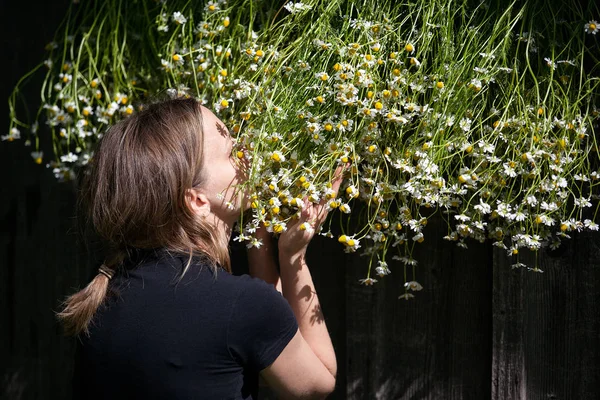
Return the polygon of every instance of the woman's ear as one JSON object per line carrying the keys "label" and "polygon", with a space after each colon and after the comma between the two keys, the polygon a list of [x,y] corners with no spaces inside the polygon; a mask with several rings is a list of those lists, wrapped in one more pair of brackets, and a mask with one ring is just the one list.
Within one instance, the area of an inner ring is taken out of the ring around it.
{"label": "woman's ear", "polygon": [[210,203],[207,197],[197,189],[193,188],[186,191],[186,201],[192,212],[201,217],[205,217],[209,215],[211,210]]}

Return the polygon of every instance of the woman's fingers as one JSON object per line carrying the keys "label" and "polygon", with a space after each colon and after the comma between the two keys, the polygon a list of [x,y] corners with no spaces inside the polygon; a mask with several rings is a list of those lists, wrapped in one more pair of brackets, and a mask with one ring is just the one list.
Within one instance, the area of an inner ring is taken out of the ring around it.
{"label": "woman's fingers", "polygon": [[332,189],[337,193],[341,184],[343,180],[343,175],[344,171],[349,167],[346,165],[341,165],[336,168],[332,181]]}
{"label": "woman's fingers", "polygon": [[[319,227],[325,220],[328,214],[327,206],[328,199],[324,197],[316,204],[308,200],[308,196],[302,199],[303,203],[302,209],[300,213],[299,218],[292,223],[288,224],[288,228],[292,228],[299,225],[304,222],[308,222],[313,228]],[[337,194],[343,180],[343,175],[348,166],[344,165],[345,166],[338,166],[333,175],[332,184],[331,189]]]}

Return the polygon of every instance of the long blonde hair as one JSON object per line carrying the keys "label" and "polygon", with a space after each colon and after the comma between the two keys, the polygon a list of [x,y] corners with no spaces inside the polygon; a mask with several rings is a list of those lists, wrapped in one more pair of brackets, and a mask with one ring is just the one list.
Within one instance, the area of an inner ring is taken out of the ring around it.
{"label": "long blonde hair", "polygon": [[148,105],[141,111],[121,121],[109,128],[99,142],[84,178],[80,195],[80,204],[86,221],[108,246],[109,254],[102,267],[105,273],[98,273],[86,287],[70,296],[64,301],[62,311],[56,314],[68,334],[89,333],[88,327],[95,313],[106,297],[109,284],[109,276],[123,263],[131,250],[162,248],[172,253],[189,255],[188,264],[183,272],[188,268],[193,257],[198,256],[206,258],[214,269],[218,264],[230,272],[230,261],[228,249],[222,245],[222,238],[215,237],[215,230],[208,222],[199,220],[185,202],[187,189],[203,186],[204,181],[203,168],[203,138],[201,105],[195,100],[190,98],[163,101]]}

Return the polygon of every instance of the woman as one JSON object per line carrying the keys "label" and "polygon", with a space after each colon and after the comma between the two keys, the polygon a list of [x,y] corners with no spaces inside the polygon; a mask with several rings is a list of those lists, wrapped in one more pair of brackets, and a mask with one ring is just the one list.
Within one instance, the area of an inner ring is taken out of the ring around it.
{"label": "woman", "polygon": [[[257,232],[265,245],[248,253],[250,276],[232,276],[227,244],[234,224],[248,205],[248,198],[235,187],[244,179],[244,169],[232,155],[233,142],[224,124],[211,112],[193,99],[176,99],[153,104],[111,127],[103,137],[96,151],[83,187],[82,200],[93,228],[109,247],[111,255],[86,288],[68,298],[59,317],[67,330],[80,338],[79,359],[75,377],[76,398],[97,399],[253,399],[257,397],[259,375],[281,398],[322,398],[334,390],[337,360],[320,309],[319,302],[305,259],[306,249],[314,233],[297,228],[305,221],[317,225],[323,222],[327,212],[322,205],[307,205],[296,222],[278,240],[279,272],[276,264],[269,234],[265,231]],[[336,178],[333,188],[338,191],[341,178]]]}

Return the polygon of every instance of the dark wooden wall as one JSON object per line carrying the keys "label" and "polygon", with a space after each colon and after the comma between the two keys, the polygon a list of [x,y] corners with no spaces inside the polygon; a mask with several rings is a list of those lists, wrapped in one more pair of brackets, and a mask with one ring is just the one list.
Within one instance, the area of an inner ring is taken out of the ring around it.
{"label": "dark wooden wall", "polygon": [[[338,357],[339,373],[337,389],[331,399],[599,399],[600,391],[600,234],[579,233],[559,251],[539,254],[543,274],[511,269],[504,253],[487,245],[471,243],[468,252],[443,241],[444,227],[438,219],[427,226],[427,240],[416,249],[418,281],[426,287],[411,301],[398,300],[403,284],[402,266],[391,264],[392,274],[371,288],[357,284],[366,272],[365,258],[344,254],[336,243],[318,237],[309,250],[309,260]],[[74,191],[72,185],[56,183],[50,171],[34,164],[22,144],[1,142],[0,151],[2,182],[0,201],[0,399],[69,399],[72,369],[73,341],[61,336],[53,314],[61,299],[86,281],[96,262],[78,241],[74,223]],[[44,48],[64,15],[68,1],[7,2],[0,1],[0,23],[4,73],[0,85],[0,97],[5,100],[19,77],[43,59]],[[0,133],[8,128],[6,100],[0,116]],[[27,96],[35,99],[35,81]]]}

